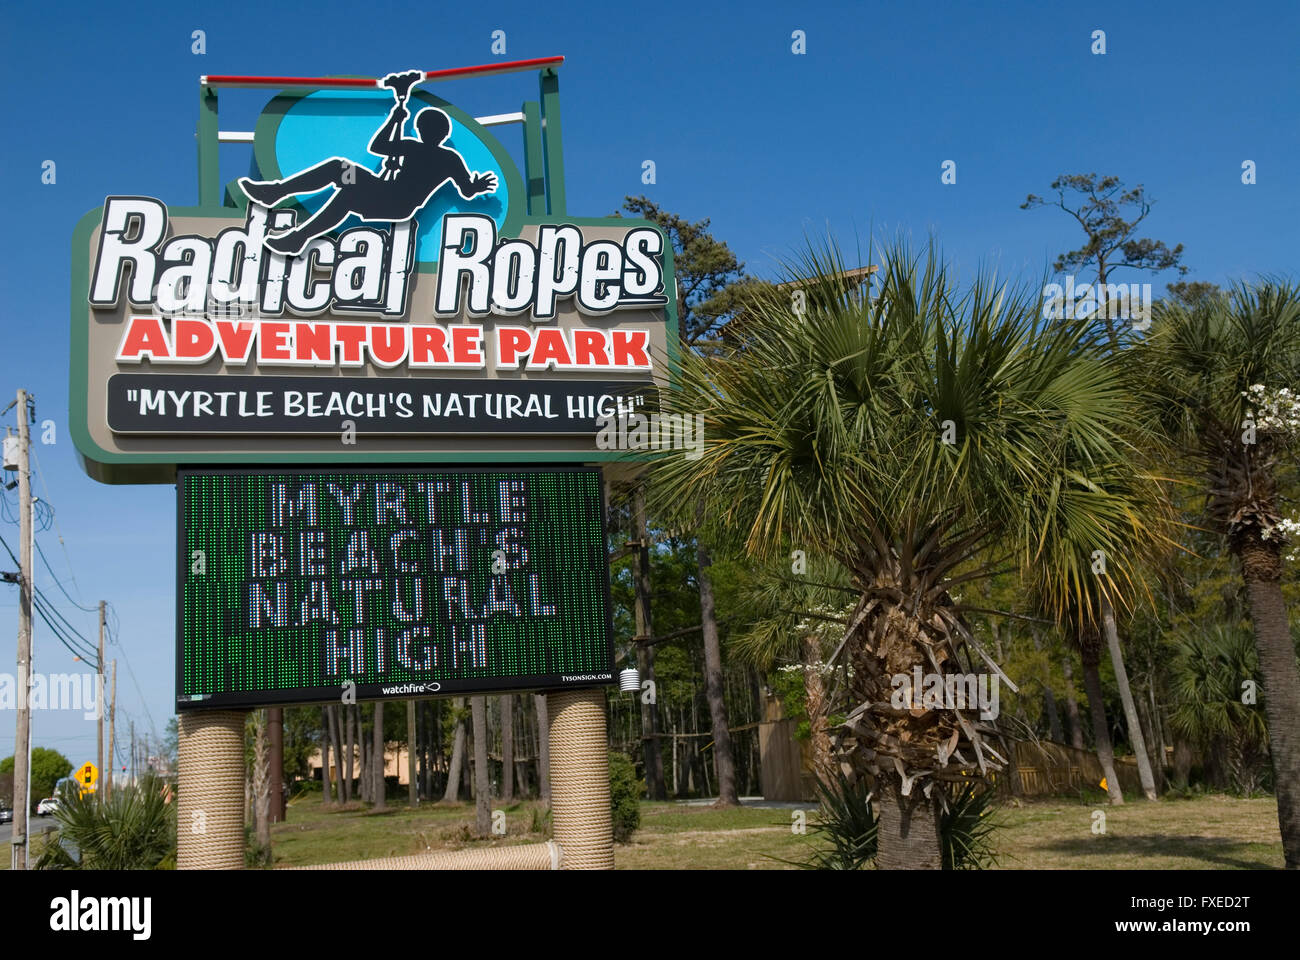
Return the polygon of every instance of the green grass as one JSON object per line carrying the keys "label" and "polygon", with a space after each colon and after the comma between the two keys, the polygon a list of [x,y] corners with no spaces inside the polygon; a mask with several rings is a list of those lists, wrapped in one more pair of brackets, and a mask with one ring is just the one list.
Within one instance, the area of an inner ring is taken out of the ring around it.
{"label": "green grass", "polygon": [[[1156,802],[1131,801],[1120,807],[1078,800],[1056,799],[997,807],[994,845],[1002,869],[1271,869],[1284,865],[1273,798],[1241,799],[1216,795]],[[474,808],[469,804],[427,804],[413,810],[394,802],[385,813],[373,814],[355,804],[352,809],[325,808],[315,796],[291,805],[287,821],[272,828],[276,866],[293,866],[407,855],[433,850],[539,842],[547,835],[532,829],[540,804],[530,801],[506,807],[507,834],[487,841],[473,840]],[[628,844],[616,846],[615,857],[618,869],[790,869],[782,860],[803,859],[811,836],[793,833],[791,810],[746,808],[716,810],[710,807],[643,802],[642,825]],[[1105,812],[1105,834],[1093,834],[1093,811]]]}
{"label": "green grass", "polygon": [[506,816],[506,834],[487,841],[474,840],[475,809],[472,804],[424,804],[413,810],[403,802],[391,801],[385,811],[374,813],[358,802],[345,807],[323,805],[318,794],[291,804],[285,822],[272,826],[272,842],[275,866],[297,866],[419,854],[433,850],[451,850],[474,846],[498,846],[547,840],[546,834],[532,831],[534,812],[543,813],[542,805],[535,802],[517,803],[504,807],[494,803],[493,809],[504,809]]}
{"label": "green grass", "polygon": [[[642,804],[642,824],[630,842],[615,848],[616,869],[713,869],[726,870],[765,869],[794,869],[785,860],[798,860],[806,856],[807,836],[794,834],[792,810],[780,809],[742,808],[714,809],[710,807],[646,802]],[[805,804],[809,820],[815,818],[815,804]]]}
{"label": "green grass", "polygon": [[[1052,800],[998,808],[1000,828],[993,836],[1003,869],[1282,869],[1284,862],[1278,827],[1276,802],[1272,797],[1245,799],[1210,794],[1192,799],[1167,799],[1154,803],[1132,799],[1119,808],[1100,803]],[[1105,833],[1092,833],[1094,811],[1105,812]]]}

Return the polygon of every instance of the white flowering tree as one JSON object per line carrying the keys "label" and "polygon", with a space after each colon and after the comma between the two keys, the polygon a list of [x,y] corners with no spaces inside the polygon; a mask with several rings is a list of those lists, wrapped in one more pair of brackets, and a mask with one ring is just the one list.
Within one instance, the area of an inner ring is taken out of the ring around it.
{"label": "white flowering tree", "polygon": [[1289,546],[1300,525],[1284,516],[1278,485],[1284,474],[1295,470],[1300,428],[1300,289],[1267,280],[1256,285],[1237,284],[1227,293],[1192,305],[1161,302],[1149,336],[1138,348],[1151,389],[1151,401],[1162,413],[1175,456],[1204,480],[1207,521],[1225,538],[1244,578],[1262,680],[1285,860],[1289,868],[1300,868],[1300,676],[1281,582]]}

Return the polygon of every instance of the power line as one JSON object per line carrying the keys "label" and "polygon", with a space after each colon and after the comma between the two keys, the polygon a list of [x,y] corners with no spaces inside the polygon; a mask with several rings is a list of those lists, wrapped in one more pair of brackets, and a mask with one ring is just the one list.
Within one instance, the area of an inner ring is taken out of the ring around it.
{"label": "power line", "polygon": [[[57,517],[51,506],[51,518],[56,536],[61,546],[74,588],[79,594],[79,589],[66,543],[57,522]],[[46,495],[46,502],[50,501],[49,489],[42,472],[37,451],[33,446],[32,454],[36,467],[36,471]],[[81,609],[90,612],[94,612],[94,608],[87,608],[69,596],[69,600]],[[54,573],[46,559],[46,566],[53,578]],[[45,559],[42,551],[41,555],[43,560]],[[61,582],[59,589],[63,589]],[[65,589],[65,597],[68,594]]]}
{"label": "power line", "polygon": [[[96,664],[98,658],[93,646],[73,625],[62,616],[40,589],[33,584],[34,588],[32,592],[33,606],[54,635],[71,653]],[[0,543],[14,562],[19,563],[18,559],[6,541],[0,536]],[[50,619],[50,613],[67,626],[62,628]],[[79,642],[85,645],[85,650],[75,649],[73,644]],[[69,631],[73,636],[66,636]]]}
{"label": "power line", "polygon": [[[40,557],[52,579],[55,584],[73,606],[87,613],[93,613],[97,612],[97,608],[84,606],[77,602],[67,591],[53,570],[41,546],[39,541],[36,541],[36,548]],[[75,576],[70,577],[75,586]]]}
{"label": "power line", "polygon": [[[72,645],[79,639],[88,649],[95,650],[97,645],[90,643],[54,606],[35,585],[33,576],[33,599],[38,598],[48,611],[64,624],[73,637],[67,637],[65,632],[51,622],[44,609],[38,611],[56,637],[71,652],[93,663],[98,663],[98,653],[80,654]],[[49,490],[40,467],[39,458],[33,446],[32,453],[46,499],[35,501],[35,520],[41,532],[53,528],[64,552],[72,583],[76,588],[76,579],[66,544],[58,527],[56,513],[49,499]],[[112,604],[108,603],[106,608],[112,619],[107,625],[110,643],[118,648],[127,671],[148,720],[151,735],[156,738],[158,733],[153,717],[125,650],[120,641],[120,620]],[[69,602],[82,611],[90,613],[96,612],[96,608],[83,606],[70,595],[54,572],[38,541],[33,537],[38,552],[49,574]],[[6,498],[0,498],[7,514],[9,506]],[[5,548],[17,563],[12,551],[5,542]]]}
{"label": "power line", "polygon": [[153,736],[157,737],[157,730],[146,700],[136,678],[124,649],[119,645],[122,658],[132,682],[149,722],[150,731]]}
{"label": "power line", "polygon": [[54,635],[64,647],[76,657],[97,666],[97,656],[94,652],[80,649],[73,646],[74,641],[62,632],[61,628],[50,619],[49,615],[51,611],[58,617],[58,613],[48,606],[48,602],[38,594],[34,594],[34,607]]}
{"label": "power line", "polygon": [[36,587],[34,591],[34,595],[41,599],[66,627],[67,631],[71,633],[82,643],[90,649],[95,649],[98,645],[87,638],[61,613],[58,610],[40,588]]}

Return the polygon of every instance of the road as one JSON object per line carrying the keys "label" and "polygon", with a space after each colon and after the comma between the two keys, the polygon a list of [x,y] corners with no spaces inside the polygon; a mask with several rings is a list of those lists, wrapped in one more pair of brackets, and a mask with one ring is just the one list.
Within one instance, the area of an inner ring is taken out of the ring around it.
{"label": "road", "polygon": [[[46,832],[57,828],[57,823],[53,817],[41,817],[33,815],[29,820],[29,828],[33,837],[42,832]],[[3,848],[0,855],[6,855],[11,842],[12,832],[12,823],[0,824],[0,848]]]}

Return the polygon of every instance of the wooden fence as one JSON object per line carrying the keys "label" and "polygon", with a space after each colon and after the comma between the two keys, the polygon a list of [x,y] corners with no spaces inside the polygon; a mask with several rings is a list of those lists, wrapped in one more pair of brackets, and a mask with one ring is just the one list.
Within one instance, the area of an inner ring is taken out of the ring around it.
{"label": "wooden fence", "polygon": [[[1076,792],[1085,787],[1099,788],[1103,775],[1100,763],[1095,752],[1044,740],[1034,741],[1018,741],[1014,743],[1016,762],[1024,796],[1044,796]],[[1141,794],[1140,782],[1135,758],[1125,757],[1115,759],[1115,767],[1121,789],[1126,795]],[[997,777],[995,782],[1001,795],[1012,796],[1011,770]]]}

